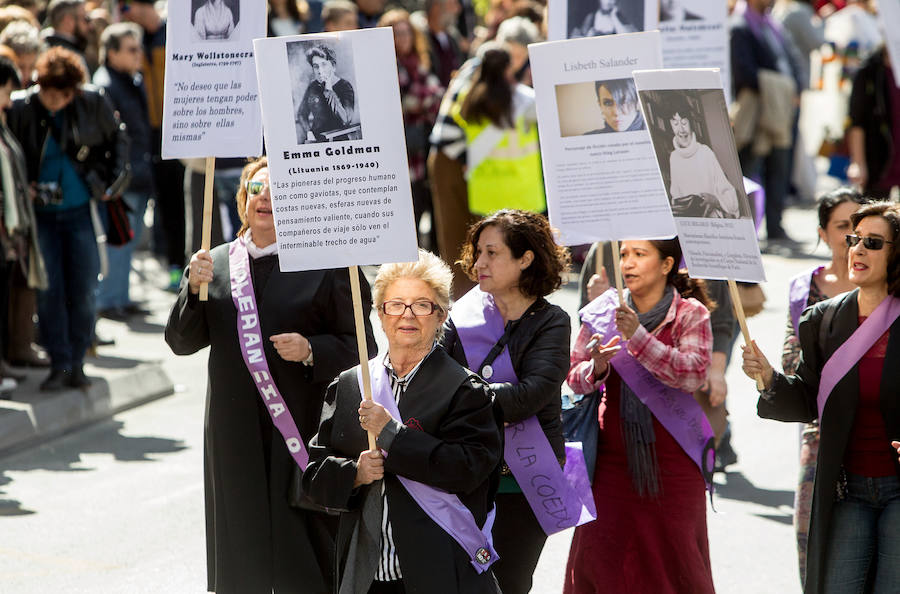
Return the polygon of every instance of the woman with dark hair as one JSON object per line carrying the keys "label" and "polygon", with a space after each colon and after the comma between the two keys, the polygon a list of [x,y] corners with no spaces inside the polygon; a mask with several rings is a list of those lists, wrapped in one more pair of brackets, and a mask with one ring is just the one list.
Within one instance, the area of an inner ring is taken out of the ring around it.
{"label": "woman with dark hair", "polygon": [[618,80],[602,81],[595,82],[595,90],[599,106],[604,119],[604,124],[602,128],[589,131],[584,134],[596,134],[612,132],[645,130],[645,123],[639,107],[637,93],[632,79],[618,79]]}
{"label": "woman with dark hair", "polygon": [[561,412],[560,389],[568,367],[567,355],[571,329],[569,315],[558,306],[549,304],[545,297],[560,287],[570,262],[569,249],[556,245],[550,225],[544,215],[518,210],[502,210],[471,225],[459,262],[468,276],[479,284],[454,304],[442,344],[456,361],[480,374],[490,385],[495,394],[494,411],[506,425],[507,447],[497,500],[497,517],[494,527],[495,545],[500,557],[494,568],[501,590],[506,594],[525,594],[531,590],[532,577],[547,535],[522,490],[532,485],[517,482],[518,467],[509,449],[511,438],[517,431],[532,431],[535,442],[545,446],[551,467],[561,475],[559,468],[567,461],[560,417]]}
{"label": "woman with dark hair", "polygon": [[[859,193],[849,188],[840,188],[821,196],[818,205],[818,233],[820,241],[826,244],[831,252],[831,259],[827,264],[802,272],[791,279],[789,287],[789,312],[782,356],[782,366],[784,373],[790,375],[796,371],[801,352],[798,331],[800,317],[805,309],[819,302],[851,290],[856,286],[849,281],[848,258],[849,251],[845,238],[852,229],[850,218],[867,200]],[[803,427],[801,440],[799,485],[795,493],[794,522],[797,538],[801,584],[805,578],[808,527],[819,439],[819,424],[814,420]]]}
{"label": "woman with dark hair", "polygon": [[598,520],[576,528],[569,556],[563,593],[567,594],[592,594],[604,592],[686,592],[702,594],[714,593],[707,535],[704,484],[709,489],[713,468],[713,431],[692,394],[705,382],[711,359],[712,337],[709,318],[710,303],[703,281],[693,280],[677,268],[683,254],[677,239],[646,241],[627,240],[620,244],[621,267],[627,291],[621,304],[612,288],[580,310],[582,325],[571,354],[568,384],[578,394],[601,390],[600,427],[592,487]]}
{"label": "woman with dark hair", "polygon": [[[208,589],[219,594],[273,593],[331,593],[337,518],[289,505],[288,495],[294,475],[308,464],[307,444],[317,430],[326,387],[336,374],[358,362],[350,283],[346,269],[281,272],[273,218],[266,156],[245,165],[236,199],[242,226],[233,242],[193,254],[165,329],[165,339],[174,353],[187,356],[209,346],[208,381],[204,435],[204,467]],[[365,330],[371,353],[376,348],[368,320]],[[208,283],[208,301],[198,300],[201,283]],[[364,304],[370,301],[368,285],[360,274]]]}
{"label": "woman with dark hair", "polygon": [[268,36],[273,37],[295,35],[305,33],[306,25],[308,18],[309,7],[308,3],[302,0],[268,0],[267,5],[268,11],[267,26]]}
{"label": "woman with dark hair", "polygon": [[795,374],[776,373],[756,344],[743,347],[744,372],[750,377],[761,377],[765,387],[758,402],[758,416],[788,422],[808,422],[819,419],[820,435],[809,528],[804,593],[811,594],[866,591],[881,594],[895,591],[900,579],[900,464],[890,442],[900,437],[900,378],[895,363],[900,355],[900,219],[900,208],[895,203],[879,202],[865,205],[850,216],[854,234],[845,235],[849,250],[849,280],[857,289],[821,302],[803,312],[798,327],[801,355]]}
{"label": "woman with dark hair", "polygon": [[337,59],[334,50],[327,45],[317,44],[306,51],[306,59],[313,71],[313,79],[308,86],[301,103],[297,118],[298,134],[298,143],[348,140],[359,138],[359,126],[351,126],[355,108],[355,93],[351,83],[336,75]]}
{"label": "woman with dark hair", "polygon": [[469,210],[477,215],[488,215],[502,208],[516,208],[537,212],[545,212],[546,206],[538,142],[534,94],[532,89],[516,81],[508,45],[487,41],[479,50],[481,62],[477,69],[472,86],[466,92],[459,109],[452,113],[455,122],[465,131],[467,168],[466,173]]}
{"label": "woman with dark hair", "polygon": [[714,152],[706,145],[698,142],[693,126],[698,116],[683,99],[675,95],[666,97],[662,115],[669,124],[673,133],[673,150],[670,154],[669,164],[670,178],[670,194],[674,216],[686,217],[737,218],[749,215],[749,211],[742,213],[739,199],[734,187],[725,174]]}

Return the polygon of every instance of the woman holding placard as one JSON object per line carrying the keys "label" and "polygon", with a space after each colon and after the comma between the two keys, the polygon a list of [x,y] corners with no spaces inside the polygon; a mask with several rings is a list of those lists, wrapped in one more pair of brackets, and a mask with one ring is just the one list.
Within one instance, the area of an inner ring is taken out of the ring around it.
{"label": "woman holding placard", "polygon": [[[782,367],[785,374],[789,375],[795,372],[799,363],[801,350],[797,331],[801,314],[807,307],[855,288],[849,280],[848,259],[849,250],[845,237],[852,229],[850,218],[866,201],[862,194],[847,188],[840,188],[822,196],[818,202],[819,238],[831,249],[832,259],[827,264],[803,272],[791,279],[789,287],[789,312],[786,333],[782,355]],[[802,582],[805,578],[808,529],[819,439],[818,423],[814,421],[805,425],[802,433],[800,455],[800,480],[795,494],[794,513],[794,524],[797,534],[799,568]]]}
{"label": "woman holding placard", "polygon": [[[545,475],[556,493],[566,488],[562,468],[567,458],[562,430],[560,392],[567,370],[571,327],[568,313],[544,299],[561,285],[571,259],[567,248],[556,245],[549,223],[543,215],[518,210],[502,210],[471,225],[460,259],[463,270],[479,284],[454,304],[442,344],[457,362],[474,370],[489,382],[495,394],[494,407],[507,426],[504,464],[497,500],[497,520],[494,527],[495,544],[501,557],[494,570],[504,594],[525,594],[531,589],[532,576],[548,533],[555,531],[557,521],[548,526],[531,480],[521,472],[521,462],[511,453],[520,447],[545,458],[530,460],[532,469],[546,463]],[[537,511],[528,502],[537,500]],[[572,515],[577,518],[580,504]]]}
{"label": "woman holding placard", "polygon": [[[346,270],[322,270],[288,273],[280,272],[266,157],[250,162],[243,170],[236,204],[243,224],[235,241],[193,255],[165,330],[166,339],[175,354],[187,355],[210,345],[205,430],[205,468],[208,564],[208,588],[218,593],[280,592],[330,593],[337,519],[289,506],[288,495],[295,467],[305,468],[308,460],[305,445],[317,429],[326,385],[340,371],[358,361],[350,281]],[[209,301],[201,302],[197,296],[202,282],[209,283]],[[370,326],[366,327],[370,353],[375,349]],[[368,286],[362,277],[363,298],[369,302]]]}
{"label": "woman holding placard", "polygon": [[678,239],[645,241],[626,240],[620,244],[621,267],[625,285],[624,302],[620,305],[615,290],[609,290],[581,310],[582,326],[571,354],[568,384],[577,393],[586,394],[599,389],[604,394],[600,407],[600,427],[593,485],[598,520],[576,528],[567,564],[564,594],[647,592],[687,592],[703,594],[714,593],[708,544],[704,487],[711,487],[714,433],[692,393],[705,382],[711,358],[712,338],[708,308],[712,307],[702,281],[693,280],[676,267],[683,257]]}
{"label": "woman holding placard", "polygon": [[795,375],[777,374],[756,346],[744,347],[744,372],[751,377],[761,377],[765,385],[758,403],[758,416],[789,422],[808,422],[819,418],[820,435],[808,541],[805,592],[809,594],[870,591],[876,594],[896,591],[900,578],[900,464],[890,443],[900,435],[900,377],[894,364],[900,355],[900,258],[900,207],[893,203],[880,202],[866,205],[850,216],[854,232],[845,236],[849,249],[849,280],[857,289],[814,305],[800,317],[798,333],[802,353]]}
{"label": "woman holding placard", "polygon": [[[389,344],[387,356],[368,361],[373,399],[363,399],[363,369],[358,366],[344,372],[328,387],[319,431],[311,445],[311,463],[303,478],[304,489],[315,502],[330,507],[348,509],[342,519],[337,549],[343,558],[340,585],[334,589],[341,594],[399,594],[416,592],[442,594],[500,594],[490,568],[497,556],[492,545],[493,500],[498,478],[501,440],[488,386],[436,346],[449,308],[452,274],[448,266],[434,254],[420,250],[418,262],[382,265],[373,285],[375,305]],[[367,433],[377,437],[375,450],[367,442]]]}

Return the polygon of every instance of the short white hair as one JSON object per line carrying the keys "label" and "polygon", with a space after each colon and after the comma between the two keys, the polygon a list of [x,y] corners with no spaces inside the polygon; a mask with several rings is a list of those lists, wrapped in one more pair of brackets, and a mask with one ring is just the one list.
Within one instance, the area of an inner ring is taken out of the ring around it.
{"label": "short white hair", "polygon": [[525,17],[521,16],[514,16],[503,21],[498,28],[495,39],[502,43],[515,43],[526,47],[532,43],[536,43],[541,41],[541,35],[539,29],[532,21]]}

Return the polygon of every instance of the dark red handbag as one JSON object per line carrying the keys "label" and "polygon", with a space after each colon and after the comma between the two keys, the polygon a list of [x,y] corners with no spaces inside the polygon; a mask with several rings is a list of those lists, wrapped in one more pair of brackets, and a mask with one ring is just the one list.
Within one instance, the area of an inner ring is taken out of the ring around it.
{"label": "dark red handbag", "polygon": [[122,198],[120,197],[106,201],[107,211],[107,245],[120,246],[127,244],[134,237],[134,233],[127,215],[129,208]]}

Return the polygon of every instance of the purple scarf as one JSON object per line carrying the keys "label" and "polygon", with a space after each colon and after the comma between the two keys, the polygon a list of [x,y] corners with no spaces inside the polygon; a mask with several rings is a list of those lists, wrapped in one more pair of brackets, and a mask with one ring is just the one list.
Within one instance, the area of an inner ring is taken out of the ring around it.
{"label": "purple scarf", "polygon": [[[596,510],[580,443],[566,445],[566,464],[562,469],[536,416],[509,425],[505,429],[504,458],[544,531],[549,535],[596,519]],[[504,322],[490,295],[475,287],[453,305],[451,316],[470,366],[481,364],[504,333]],[[518,383],[508,350],[504,348],[491,365],[476,371],[493,382]]]}
{"label": "purple scarf", "polygon": [[237,313],[237,330],[239,343],[244,361],[260,396],[275,426],[281,434],[290,453],[301,471],[305,471],[309,458],[305,445],[290,412],[273,379],[265,355],[255,294],[250,275],[248,250],[239,236],[229,244],[229,258],[231,293]]}
{"label": "purple scarf", "polygon": [[789,312],[795,336],[799,336],[799,320],[806,307],[808,302],[812,279],[819,271],[824,269],[824,266],[819,266],[811,270],[808,270],[793,277],[790,282],[789,287]]}

